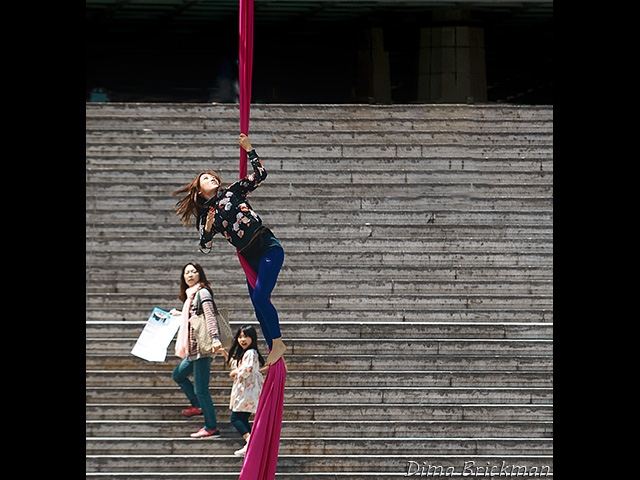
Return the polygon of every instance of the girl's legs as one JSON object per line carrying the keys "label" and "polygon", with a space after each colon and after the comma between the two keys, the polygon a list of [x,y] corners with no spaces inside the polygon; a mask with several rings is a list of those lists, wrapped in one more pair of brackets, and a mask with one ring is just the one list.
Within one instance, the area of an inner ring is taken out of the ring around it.
{"label": "girl's legs", "polygon": [[235,427],[242,435],[246,443],[242,448],[234,452],[234,455],[240,456],[244,456],[246,452],[250,438],[251,427],[250,426],[248,420],[251,414],[248,412],[238,412],[232,411],[230,418],[231,422]]}
{"label": "girl's legs", "polygon": [[257,318],[259,322],[270,352],[265,362],[266,367],[272,365],[286,352],[286,347],[282,340],[279,322],[278,313],[270,299],[271,294],[276,284],[278,275],[283,264],[284,258],[284,252],[282,248],[273,248],[265,253],[261,259],[256,270],[258,277],[254,288],[248,283],[249,292]]}
{"label": "girl's legs", "polygon": [[246,438],[251,431],[251,427],[249,423],[250,412],[239,412],[231,411],[230,421],[241,435]]}
{"label": "girl's legs", "polygon": [[194,381],[195,387],[195,393],[200,408],[202,409],[204,417],[204,428],[209,431],[217,429],[217,422],[215,410],[209,390],[210,374],[210,367],[213,357],[203,357],[192,362],[193,366]]}

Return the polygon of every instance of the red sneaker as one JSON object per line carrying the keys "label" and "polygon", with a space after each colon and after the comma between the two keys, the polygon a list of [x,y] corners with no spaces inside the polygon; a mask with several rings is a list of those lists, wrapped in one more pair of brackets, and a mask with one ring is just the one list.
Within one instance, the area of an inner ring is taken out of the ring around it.
{"label": "red sneaker", "polygon": [[190,417],[196,415],[201,415],[202,413],[202,409],[193,406],[188,407],[190,408],[184,409],[180,412],[185,416]]}
{"label": "red sneaker", "polygon": [[212,436],[220,436],[220,431],[217,429],[212,430],[208,430],[203,427],[197,432],[191,434],[190,436],[194,438],[200,438]]}

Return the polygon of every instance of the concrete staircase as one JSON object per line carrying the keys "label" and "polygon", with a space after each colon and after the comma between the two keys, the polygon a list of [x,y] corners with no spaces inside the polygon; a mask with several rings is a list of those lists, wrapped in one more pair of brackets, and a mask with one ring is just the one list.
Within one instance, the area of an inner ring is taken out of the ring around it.
{"label": "concrete staircase", "polygon": [[[553,475],[552,237],[553,107],[490,105],[253,105],[249,134],[270,175],[250,201],[285,247],[285,263],[274,294],[289,352],[287,356],[288,372],[277,479],[333,479],[378,480],[409,476]],[[243,444],[229,421],[228,401],[231,383],[221,359],[214,360],[211,387],[222,438],[195,440],[188,435],[201,426],[201,417],[187,419],[179,413],[188,403],[170,375],[179,359],[169,353],[166,363],[149,363],[129,354],[153,306],[180,308],[177,293],[180,268],[192,258],[204,265],[220,306],[229,306],[233,328],[246,323],[256,324],[235,250],[220,238],[212,255],[198,253],[196,228],[183,228],[174,214],[172,192],[203,169],[214,168],[227,184],[238,178],[238,105],[86,103],[86,478],[128,479],[237,479],[243,461],[232,453]]]}

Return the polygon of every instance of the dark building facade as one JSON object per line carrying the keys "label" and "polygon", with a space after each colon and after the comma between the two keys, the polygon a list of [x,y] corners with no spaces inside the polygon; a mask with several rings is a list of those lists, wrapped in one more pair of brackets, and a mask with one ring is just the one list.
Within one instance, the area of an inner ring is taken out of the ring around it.
{"label": "dark building facade", "polygon": [[[553,50],[552,17],[553,1],[515,1],[373,1],[255,0],[253,84],[252,103],[482,103],[553,104],[552,54]],[[88,101],[181,102],[235,102],[237,98],[238,0],[172,0],[139,3],[123,0],[86,0],[86,97]]]}

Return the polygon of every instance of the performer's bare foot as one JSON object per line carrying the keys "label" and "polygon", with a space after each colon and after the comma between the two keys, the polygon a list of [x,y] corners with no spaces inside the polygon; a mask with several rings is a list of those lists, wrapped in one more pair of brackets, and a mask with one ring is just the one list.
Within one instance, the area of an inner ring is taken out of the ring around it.
{"label": "performer's bare foot", "polygon": [[[269,368],[269,366],[264,366],[259,369],[259,371],[264,374],[265,374],[268,372]],[[282,357],[285,368],[285,372],[288,372],[288,368],[286,362],[286,360]]]}
{"label": "performer's bare foot", "polygon": [[286,351],[287,347],[283,342],[281,336],[280,338],[274,339],[272,343],[272,348],[265,362],[265,366],[269,367],[277,362],[283,355]]}

